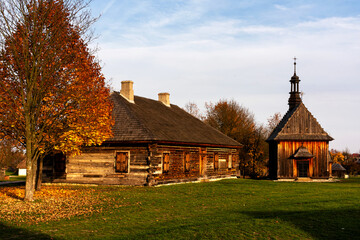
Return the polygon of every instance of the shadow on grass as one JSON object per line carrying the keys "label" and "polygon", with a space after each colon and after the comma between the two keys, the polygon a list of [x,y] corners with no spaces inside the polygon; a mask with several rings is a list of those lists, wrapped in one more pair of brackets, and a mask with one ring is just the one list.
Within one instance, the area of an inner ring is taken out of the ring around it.
{"label": "shadow on grass", "polygon": [[353,239],[360,236],[360,222],[359,218],[360,214],[360,209],[334,209],[336,210],[292,211],[256,211],[240,212],[256,219],[271,219],[289,222],[297,228],[311,235],[315,239]]}
{"label": "shadow on grass", "polygon": [[13,240],[15,239],[19,239],[24,240],[22,239],[35,240],[46,240],[50,239],[54,240],[56,239],[61,240],[58,238],[54,238],[46,234],[41,233],[24,229],[15,227],[8,226],[2,223],[0,223],[0,239],[3,240],[9,239]]}

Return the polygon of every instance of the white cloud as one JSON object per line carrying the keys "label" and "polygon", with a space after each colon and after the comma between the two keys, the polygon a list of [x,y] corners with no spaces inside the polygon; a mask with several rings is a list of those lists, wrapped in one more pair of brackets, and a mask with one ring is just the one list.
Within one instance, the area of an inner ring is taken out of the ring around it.
{"label": "white cloud", "polygon": [[[301,79],[301,89],[306,93],[303,101],[327,131],[337,140],[330,145],[341,150],[347,146],[353,151],[359,151],[360,136],[358,105],[360,101],[358,96],[360,69],[360,44],[360,17],[334,17],[309,20],[288,26],[281,26],[249,23],[240,19],[211,19],[178,29],[168,29],[167,26],[181,23],[183,18],[192,19],[200,18],[204,13],[201,7],[193,12],[189,11],[190,4],[181,11],[168,14],[157,14],[155,19],[143,25],[136,25],[137,29],[126,29],[111,41],[108,39],[100,44],[101,50],[99,56],[105,64],[104,71],[106,77],[113,79],[113,88],[119,89],[121,80],[130,79],[134,81],[135,94],[155,99],[158,92],[167,91],[171,92],[171,101],[180,106],[184,106],[187,101],[195,101],[201,108],[204,102],[215,102],[222,98],[234,99],[253,111],[258,121],[264,123],[268,117],[279,111],[283,113],[287,110],[287,103],[289,87],[288,81],[292,74],[292,57],[298,56],[298,73]],[[278,5],[278,9],[285,11],[285,7]]]}
{"label": "white cloud", "polygon": [[109,9],[113,6],[116,0],[111,0],[111,1],[107,3],[107,4],[103,10],[101,12],[102,15],[107,13]]}
{"label": "white cloud", "polygon": [[289,9],[289,8],[282,5],[275,4],[274,7],[279,10],[284,11],[288,11]]}

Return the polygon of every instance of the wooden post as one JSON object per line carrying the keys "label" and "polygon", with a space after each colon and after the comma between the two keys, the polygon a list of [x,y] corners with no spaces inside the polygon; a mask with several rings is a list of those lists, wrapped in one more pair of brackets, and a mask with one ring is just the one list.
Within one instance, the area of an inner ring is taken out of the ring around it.
{"label": "wooden post", "polygon": [[4,180],[5,178],[5,174],[6,168],[0,168],[0,180]]}

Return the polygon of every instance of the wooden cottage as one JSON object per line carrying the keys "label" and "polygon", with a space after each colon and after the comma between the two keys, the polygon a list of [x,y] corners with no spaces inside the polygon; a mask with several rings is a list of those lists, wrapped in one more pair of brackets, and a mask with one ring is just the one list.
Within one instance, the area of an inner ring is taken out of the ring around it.
{"label": "wooden cottage", "polygon": [[59,182],[109,184],[150,185],[165,183],[236,176],[238,172],[240,144],[217,130],[205,124],[182,109],[170,103],[168,93],[160,93],[158,101],[133,95],[133,81],[123,81],[121,91],[112,93],[111,98],[114,104],[113,115],[115,119],[115,124],[113,128],[113,137],[104,142],[101,146],[84,148],[82,155],[66,157],[59,154],[49,157],[44,161],[45,177],[48,181]]}
{"label": "wooden cottage", "polygon": [[323,129],[316,119],[304,105],[300,96],[299,85],[300,80],[296,73],[296,61],[294,64],[294,75],[290,78],[291,88],[289,102],[289,109],[283,118],[267,139],[269,146],[269,174],[272,179],[298,179],[302,178],[307,180],[329,178],[331,175],[331,161],[329,155],[329,141],[334,140]]}

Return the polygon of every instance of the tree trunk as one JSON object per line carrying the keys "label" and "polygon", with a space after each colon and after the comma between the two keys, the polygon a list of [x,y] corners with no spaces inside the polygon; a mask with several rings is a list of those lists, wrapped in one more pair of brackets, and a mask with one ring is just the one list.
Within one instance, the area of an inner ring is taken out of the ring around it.
{"label": "tree trunk", "polygon": [[36,171],[37,169],[37,158],[35,154],[34,155],[33,144],[33,132],[32,130],[33,122],[30,116],[30,114],[26,115],[25,114],[26,134],[26,162],[27,172],[26,181],[25,192],[25,196],[24,200],[27,201],[33,201],[33,198],[35,190]]}
{"label": "tree trunk", "polygon": [[[33,198],[35,189],[35,185],[36,169],[37,161],[33,159],[30,157],[29,159],[28,157],[26,162],[27,170],[26,182],[25,191],[25,196],[24,200],[27,201],[33,201]],[[29,154],[27,154],[27,158]]]}
{"label": "tree trunk", "polygon": [[35,190],[41,190],[42,181],[42,177],[43,163],[43,159],[41,158],[39,158],[37,162],[38,162],[37,170],[36,173],[37,173],[36,176],[36,183]]}

